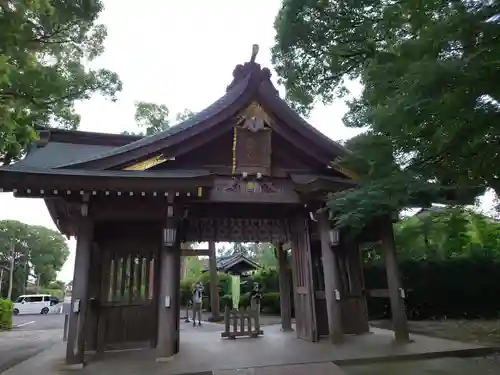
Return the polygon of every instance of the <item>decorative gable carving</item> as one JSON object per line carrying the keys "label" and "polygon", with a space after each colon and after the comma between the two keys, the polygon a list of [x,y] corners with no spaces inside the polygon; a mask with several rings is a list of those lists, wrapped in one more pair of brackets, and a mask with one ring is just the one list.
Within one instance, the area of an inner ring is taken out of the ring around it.
{"label": "decorative gable carving", "polygon": [[269,117],[258,103],[254,102],[240,114],[238,123],[234,128],[233,151],[233,174],[237,175],[240,174],[269,176],[271,172],[271,129],[268,125],[270,121]]}

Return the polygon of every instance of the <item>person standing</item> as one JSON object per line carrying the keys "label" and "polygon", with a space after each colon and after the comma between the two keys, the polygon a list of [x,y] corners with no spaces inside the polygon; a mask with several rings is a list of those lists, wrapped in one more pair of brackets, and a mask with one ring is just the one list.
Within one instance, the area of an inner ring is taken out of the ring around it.
{"label": "person standing", "polygon": [[196,325],[196,317],[198,314],[198,326],[201,326],[201,313],[203,297],[203,292],[204,288],[202,283],[199,280],[195,285],[193,292],[192,300],[193,304],[193,327],[197,326]]}

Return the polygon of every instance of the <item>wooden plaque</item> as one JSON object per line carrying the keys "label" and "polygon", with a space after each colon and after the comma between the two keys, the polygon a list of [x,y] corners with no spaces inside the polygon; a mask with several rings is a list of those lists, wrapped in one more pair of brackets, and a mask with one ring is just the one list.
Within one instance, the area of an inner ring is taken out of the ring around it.
{"label": "wooden plaque", "polygon": [[238,126],[235,128],[236,134],[236,173],[239,174],[245,172],[251,175],[260,173],[264,176],[270,175],[271,169],[271,129],[265,128],[254,131]]}

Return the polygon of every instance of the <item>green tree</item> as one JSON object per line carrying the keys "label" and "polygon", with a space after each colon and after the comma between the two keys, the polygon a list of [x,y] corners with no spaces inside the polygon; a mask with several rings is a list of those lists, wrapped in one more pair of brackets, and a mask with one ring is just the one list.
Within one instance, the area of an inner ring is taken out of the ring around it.
{"label": "green tree", "polygon": [[186,278],[195,278],[199,276],[202,272],[204,269],[207,264],[208,266],[208,258],[206,259],[200,259],[200,257],[196,256],[191,256],[187,258],[187,271]]}
{"label": "green tree", "polygon": [[353,152],[338,162],[348,169],[356,171],[359,176],[360,185],[338,192],[329,194],[327,204],[330,210],[335,214],[336,224],[340,227],[349,228],[353,234],[360,231],[375,220],[381,217],[388,217],[397,218],[400,211],[406,207],[429,203],[438,199],[440,191],[439,186],[421,180],[399,166],[402,161],[397,159],[393,150],[393,146],[388,138],[371,132],[367,132],[359,135],[347,141],[345,145]]}
{"label": "green tree", "polygon": [[287,90],[287,98],[304,113],[311,109],[316,99],[328,104],[347,93],[346,79],[359,79],[364,86],[361,97],[351,102],[349,111],[344,120],[348,127],[368,127],[374,134],[382,134],[390,139],[394,153],[406,156],[405,167],[425,179],[463,186],[489,186],[500,195],[500,156],[496,150],[500,137],[498,128],[500,88],[496,83],[500,77],[498,38],[500,34],[499,19],[500,1],[462,1],[312,0],[285,0],[275,22],[277,37],[273,52],[273,59],[279,75]]}
{"label": "green tree", "polygon": [[[27,245],[27,239],[29,235],[29,227],[25,224],[16,221],[6,220],[0,222],[0,264],[4,270],[2,280],[1,290],[3,295],[7,297],[17,295],[23,291],[29,274],[29,249]],[[13,264],[13,269],[12,282],[10,279],[10,272]]]}
{"label": "green tree", "polygon": [[56,281],[52,281],[49,285],[48,283],[48,289],[56,289],[65,291],[66,283],[60,280],[54,280]]}
{"label": "green tree", "polygon": [[121,90],[122,84],[116,74],[104,69],[90,69],[83,64],[87,61],[91,61],[103,53],[106,28],[95,22],[103,8],[101,0],[87,1],[43,0],[5,0],[0,3],[0,89],[0,162],[7,164],[21,156],[25,148],[36,136],[35,129],[40,127],[55,126],[74,129],[78,126],[80,119],[74,108],[74,103],[79,100],[87,99],[96,92],[115,100],[115,93]]}
{"label": "green tree", "polygon": [[154,103],[139,101],[136,105],[135,119],[140,129],[144,129],[146,135],[150,135],[158,133],[169,128],[170,128],[169,111],[168,107],[163,104],[159,105]]}
{"label": "green tree", "polygon": [[395,225],[395,239],[401,258],[408,260],[430,260],[435,261],[457,258],[485,257],[489,259],[500,259],[500,223],[485,216],[461,207],[442,207],[437,209],[425,210],[417,215],[401,220]]}
{"label": "green tree", "polygon": [[[17,295],[25,292],[25,286],[30,276],[36,279],[39,286],[44,287],[48,285],[51,281],[55,280],[56,274],[62,267],[69,255],[69,250],[66,242],[63,236],[57,232],[51,230],[40,226],[30,226],[17,221],[5,220],[0,222],[0,264],[7,265],[11,256],[12,243],[14,246],[14,268],[13,295]],[[4,276],[2,288],[2,293],[6,294],[8,286],[8,281]]]}
{"label": "green tree", "polygon": [[[158,104],[150,102],[140,101],[135,103],[136,109],[134,118],[139,128],[144,130],[136,134],[145,136],[156,134],[162,131],[167,130],[172,126],[172,121],[169,116],[170,112],[167,106],[163,104]],[[174,122],[176,123],[182,122],[194,116],[196,114],[186,108],[185,110],[176,114]],[[135,133],[125,131],[121,134],[132,135]]]}
{"label": "green tree", "polygon": [[267,268],[271,267],[273,268],[277,267],[278,263],[277,259],[275,255],[275,246],[270,243],[255,243],[250,246],[254,247],[253,254],[254,252],[254,260],[260,265]]}
{"label": "green tree", "polygon": [[184,109],[183,111],[176,114],[176,121],[178,122],[182,122],[187,120],[191,118],[196,115],[196,113],[188,109]]}
{"label": "green tree", "polygon": [[38,281],[39,285],[45,287],[52,281],[56,279],[57,272],[62,268],[69,255],[69,251],[66,240],[60,233],[41,226],[30,226],[29,231],[28,246],[30,246],[30,262],[32,265],[34,274]]}

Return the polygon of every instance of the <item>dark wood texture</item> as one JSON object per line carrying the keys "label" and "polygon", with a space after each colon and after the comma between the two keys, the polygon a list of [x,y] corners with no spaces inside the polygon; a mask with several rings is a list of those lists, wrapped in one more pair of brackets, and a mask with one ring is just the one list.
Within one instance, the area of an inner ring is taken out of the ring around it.
{"label": "dark wood texture", "polygon": [[236,339],[238,337],[247,337],[256,338],[260,335],[264,335],[260,327],[260,305],[257,303],[255,308],[248,307],[245,309],[230,309],[229,306],[225,306],[224,319],[224,330],[221,334],[222,338]]}
{"label": "dark wood texture", "polygon": [[292,238],[292,265],[294,288],[294,293],[295,311],[297,336],[302,339],[314,342],[319,340],[316,324],[316,318],[312,280],[312,264],[309,237],[308,219],[304,216],[296,216],[293,221]]}
{"label": "dark wood texture", "polygon": [[[329,239],[330,224],[326,212],[319,215],[318,227],[320,234],[320,243],[322,255],[323,272],[325,288],[324,287],[329,330],[329,335],[331,342],[337,344],[343,342],[342,311],[341,301],[343,298],[343,290],[340,281],[338,262],[338,251],[336,247],[332,248]],[[338,298],[335,294],[338,293]]]}
{"label": "dark wood texture", "polygon": [[285,241],[290,237],[289,222],[285,219],[253,219],[229,218],[226,217],[222,218],[195,218],[189,219],[185,240],[189,242],[205,241],[226,242],[272,242]]}
{"label": "dark wood texture", "polygon": [[153,337],[156,333],[156,325],[155,312],[157,299],[154,282],[156,269],[155,264],[157,260],[160,242],[160,232],[156,232],[156,238],[148,236],[146,231],[141,233],[139,226],[135,240],[126,237],[122,239],[114,237],[102,241],[101,250],[103,255],[102,264],[102,274],[103,280],[99,305],[98,350],[150,347],[155,341]]}
{"label": "dark wood texture", "polygon": [[218,321],[220,318],[219,288],[219,279],[217,271],[217,267],[216,250],[215,242],[210,241],[208,250],[209,260],[210,284],[211,311],[211,321]]}
{"label": "dark wood texture", "polygon": [[235,129],[236,150],[235,148],[236,158],[236,170],[235,172],[239,174],[245,172],[249,174],[255,174],[260,173],[263,175],[271,175],[271,129],[267,128],[255,131],[236,126]]}
{"label": "dark wood texture", "polygon": [[280,301],[280,310],[282,331],[291,331],[292,329],[291,321],[292,315],[291,303],[290,282],[288,272],[289,265],[288,264],[287,253],[283,248],[281,243],[279,243],[276,248],[276,253],[278,261],[279,279]]}
{"label": "dark wood texture", "polygon": [[252,178],[246,179],[219,179],[214,181],[214,187],[210,190],[209,199],[214,202],[228,202],[251,203],[257,203],[300,204],[300,198],[293,188],[293,184],[289,181],[283,180],[274,181],[256,180]]}
{"label": "dark wood texture", "polygon": [[[93,223],[89,218],[75,214],[74,218],[76,226],[77,242],[75,260],[75,267],[73,279],[72,302],[69,318],[68,333],[66,356],[66,362],[70,364],[77,364],[83,362],[86,336],[86,321],[88,301],[89,285],[89,273],[91,262],[91,257],[94,229]],[[77,304],[79,309],[74,309]]]}

